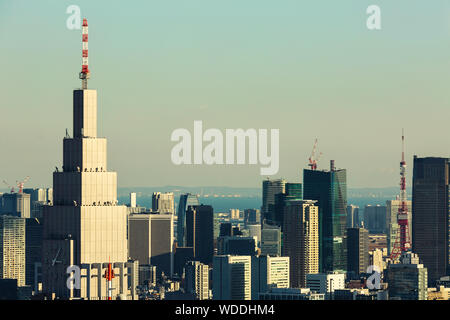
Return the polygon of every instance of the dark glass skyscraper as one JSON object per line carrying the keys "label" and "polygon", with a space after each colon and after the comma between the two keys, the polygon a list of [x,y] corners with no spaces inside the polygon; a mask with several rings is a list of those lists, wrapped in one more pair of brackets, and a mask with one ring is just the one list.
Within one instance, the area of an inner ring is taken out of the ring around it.
{"label": "dark glass skyscraper", "polygon": [[275,209],[274,224],[275,224],[283,228],[284,220],[284,212],[287,201],[294,200],[300,201],[303,199],[302,194],[302,183],[285,183],[285,193],[280,193],[275,195]]}
{"label": "dark glass skyscraper", "polygon": [[347,255],[345,234],[346,224],[347,191],[346,180],[346,170],[342,169],[336,170],[333,161],[329,171],[323,170],[314,170],[304,169],[303,178],[304,178],[303,189],[303,199],[316,200],[319,207],[319,264],[320,272],[336,271],[340,270],[344,271],[347,270]]}
{"label": "dark glass skyscraper", "polygon": [[188,193],[184,194],[181,194],[177,212],[177,247],[186,247],[186,239],[185,235],[186,225],[186,211],[189,205],[199,205],[198,196]]}
{"label": "dark glass skyscraper", "polygon": [[212,259],[214,252],[214,243],[213,214],[213,207],[208,205],[200,205],[196,206],[189,206],[186,212],[186,247],[193,247],[195,261],[197,260],[205,264],[209,264],[212,263]]}
{"label": "dark glass skyscraper", "polygon": [[446,158],[419,158],[414,155],[413,182],[412,223],[412,251],[420,256],[421,261],[428,270],[428,279],[430,284],[434,285],[436,280],[450,272],[449,268],[450,250],[449,236],[450,202],[449,191],[450,159]]}

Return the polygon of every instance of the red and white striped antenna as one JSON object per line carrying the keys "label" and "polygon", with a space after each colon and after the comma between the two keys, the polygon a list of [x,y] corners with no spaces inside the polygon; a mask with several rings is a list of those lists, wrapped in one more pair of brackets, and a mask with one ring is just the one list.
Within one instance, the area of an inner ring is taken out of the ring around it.
{"label": "red and white striped antenna", "polygon": [[87,19],[85,18],[83,19],[82,30],[82,69],[79,75],[79,77],[82,81],[82,90],[87,89],[87,81],[90,77],[90,72],[88,66],[88,26]]}

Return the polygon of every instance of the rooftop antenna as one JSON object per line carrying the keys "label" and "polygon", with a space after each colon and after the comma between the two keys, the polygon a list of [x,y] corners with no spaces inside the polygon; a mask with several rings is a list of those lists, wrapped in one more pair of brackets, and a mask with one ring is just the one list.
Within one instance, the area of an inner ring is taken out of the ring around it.
{"label": "rooftop antenna", "polygon": [[87,89],[87,81],[90,77],[90,72],[88,66],[88,23],[86,18],[83,19],[82,30],[82,69],[79,75],[79,77],[82,81],[82,88],[83,90]]}

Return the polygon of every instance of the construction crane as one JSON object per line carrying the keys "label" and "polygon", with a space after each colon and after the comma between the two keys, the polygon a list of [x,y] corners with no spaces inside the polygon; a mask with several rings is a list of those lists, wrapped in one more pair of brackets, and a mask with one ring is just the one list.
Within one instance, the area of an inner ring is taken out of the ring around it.
{"label": "construction crane", "polygon": [[402,129],[402,159],[400,163],[400,204],[397,215],[397,219],[399,227],[399,233],[396,238],[390,257],[393,262],[403,253],[409,251],[411,246],[410,243],[408,219],[407,195],[406,192],[406,164],[404,152],[404,134]]}
{"label": "construction crane", "polygon": [[19,189],[19,193],[23,193],[23,189],[24,185],[30,178],[28,175],[23,181],[16,181],[17,185],[17,186]]}
{"label": "construction crane", "polygon": [[10,193],[14,193],[14,191],[15,191],[13,186],[9,185],[9,183],[7,181],[3,180],[3,183],[10,189]]}
{"label": "construction crane", "polygon": [[87,81],[90,77],[90,72],[88,66],[88,23],[86,18],[83,19],[82,30],[82,69],[80,73],[79,72],[79,77],[82,81],[82,88],[83,90],[87,89]]}
{"label": "construction crane", "polygon": [[316,156],[318,140],[316,137],[311,154],[309,158],[309,162],[308,166],[310,166],[311,170],[316,170],[317,168],[317,163],[320,158],[322,154],[321,151],[317,157]]}

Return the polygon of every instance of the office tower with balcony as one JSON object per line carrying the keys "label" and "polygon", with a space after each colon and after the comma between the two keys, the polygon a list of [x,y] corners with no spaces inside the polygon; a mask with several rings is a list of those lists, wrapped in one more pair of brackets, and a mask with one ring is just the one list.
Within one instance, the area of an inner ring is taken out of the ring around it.
{"label": "office tower with balcony", "polygon": [[291,200],[286,203],[285,211],[283,239],[283,256],[290,257],[290,287],[299,288],[305,287],[307,274],[319,273],[319,237],[318,222],[319,209],[316,204],[316,200]]}
{"label": "office tower with balcony", "polygon": [[330,161],[330,170],[314,170],[304,169],[303,174],[303,188],[304,192],[303,197],[305,199],[317,200],[317,205],[319,208],[319,264],[320,272],[346,271],[347,257],[345,236],[346,218],[347,198],[346,169],[336,169],[333,160]]}
{"label": "office tower with balcony", "polygon": [[450,274],[449,262],[450,258],[450,242],[449,240],[450,228],[449,222],[450,218],[450,190],[449,186],[450,172],[450,158],[421,158],[414,156],[412,203],[412,251],[420,256],[421,261],[428,270],[428,279],[430,285],[434,285],[436,280],[443,276]]}

